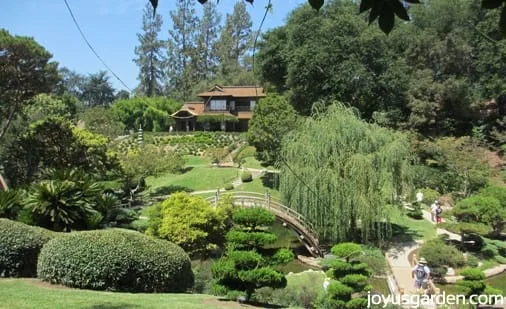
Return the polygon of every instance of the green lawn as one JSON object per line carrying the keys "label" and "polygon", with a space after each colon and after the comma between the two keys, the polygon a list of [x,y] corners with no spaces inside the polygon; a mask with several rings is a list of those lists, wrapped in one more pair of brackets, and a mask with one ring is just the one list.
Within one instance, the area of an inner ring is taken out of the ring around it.
{"label": "green lawn", "polygon": [[185,155],[184,158],[186,162],[186,166],[193,166],[191,167],[200,166],[209,166],[211,163],[211,159],[206,157],[190,155]]}
{"label": "green lawn", "polygon": [[231,308],[242,308],[239,304],[231,302],[221,301],[217,298],[209,295],[197,294],[141,294],[91,291],[56,287],[35,279],[0,279],[0,308],[10,309],[19,308],[55,309],[80,308],[99,309],[104,308],[114,309],[124,308],[128,309],[149,308],[176,308],[180,309],[191,308],[204,308],[208,309]]}
{"label": "green lawn", "polygon": [[261,178],[257,178],[250,182],[244,183],[230,191],[247,191],[251,192],[264,193],[268,190],[273,198],[280,199],[280,192],[277,190],[269,188],[264,186]]}
{"label": "green lawn", "polygon": [[[187,187],[196,191],[199,190],[210,190],[222,188],[228,183],[230,183],[235,179],[239,177],[239,169],[236,168],[214,167],[203,165],[197,166],[189,166],[189,170],[181,174],[174,174],[168,173],[155,177],[149,177],[145,180],[152,190],[162,186],[175,185]],[[194,159],[192,163],[198,163],[198,160]]]}
{"label": "green lawn", "polygon": [[391,221],[394,225],[393,231],[394,235],[394,239],[400,241],[407,241],[421,239],[428,240],[434,238],[436,235],[436,229],[434,225],[426,220],[422,219],[418,220],[412,219],[405,215],[401,210],[396,208],[392,208],[391,212]]}

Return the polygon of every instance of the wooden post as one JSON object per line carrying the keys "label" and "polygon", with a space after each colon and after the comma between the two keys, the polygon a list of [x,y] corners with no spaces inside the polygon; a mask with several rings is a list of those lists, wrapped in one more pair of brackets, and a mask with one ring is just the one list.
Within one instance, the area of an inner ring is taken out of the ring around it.
{"label": "wooden post", "polygon": [[267,189],[266,194],[266,200],[267,208],[270,209],[270,193]]}
{"label": "wooden post", "polygon": [[219,189],[218,189],[215,194],[215,201],[214,205],[215,203],[215,209],[218,205],[219,199]]}

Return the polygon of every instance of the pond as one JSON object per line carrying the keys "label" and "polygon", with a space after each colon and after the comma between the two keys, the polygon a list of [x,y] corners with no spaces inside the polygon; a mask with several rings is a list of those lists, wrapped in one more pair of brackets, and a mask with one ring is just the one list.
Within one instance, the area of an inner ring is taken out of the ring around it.
{"label": "pond", "polygon": [[[268,229],[277,236],[276,242],[266,247],[266,249],[275,250],[282,248],[289,248],[293,250],[296,255],[305,255],[309,256],[308,252],[304,245],[299,241],[296,235],[293,231],[288,228],[283,226],[280,222],[276,222]],[[304,271],[310,269],[316,270],[316,268],[303,263],[296,259],[286,264],[276,268],[286,274],[290,272],[296,273]]]}
{"label": "pond", "polygon": [[503,273],[486,279],[485,282],[495,288],[502,290],[504,296],[506,296],[506,272],[503,272]]}

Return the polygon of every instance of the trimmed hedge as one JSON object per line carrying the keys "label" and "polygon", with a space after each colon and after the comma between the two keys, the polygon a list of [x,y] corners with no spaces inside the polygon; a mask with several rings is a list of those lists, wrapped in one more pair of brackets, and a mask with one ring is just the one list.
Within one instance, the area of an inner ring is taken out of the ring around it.
{"label": "trimmed hedge", "polygon": [[251,173],[248,171],[246,171],[241,174],[241,179],[243,183],[250,182],[251,182],[253,178]]}
{"label": "trimmed hedge", "polygon": [[167,241],[154,239],[137,232],[118,229],[111,229],[71,233],[65,237],[53,239],[44,246],[40,254],[37,271],[38,277],[49,282],[73,287],[100,290],[124,291],[133,292],[184,292],[193,286],[194,280],[189,257],[180,247]]}
{"label": "trimmed hedge", "polygon": [[18,222],[5,219],[0,219],[0,277],[36,277],[37,261],[39,253],[43,245],[56,235],[54,232],[38,227],[31,226]]}

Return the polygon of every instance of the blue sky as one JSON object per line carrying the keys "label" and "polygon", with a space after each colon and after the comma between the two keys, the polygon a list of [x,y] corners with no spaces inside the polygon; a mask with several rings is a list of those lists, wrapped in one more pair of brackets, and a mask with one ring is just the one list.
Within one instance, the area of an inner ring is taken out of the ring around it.
{"label": "blue sky", "polygon": [[[105,69],[99,61],[88,48],[78,32],[67,10],[63,0],[32,0],[14,1],[0,0],[0,28],[5,28],[12,34],[34,37],[36,41],[42,45],[53,54],[55,60],[64,66],[83,74],[93,73]],[[68,0],[70,6],[83,31],[92,45],[98,53],[120,78],[132,89],[136,87],[138,70],[134,62],[134,48],[138,43],[136,34],[140,31],[142,20],[142,9],[149,0]],[[278,26],[283,24],[289,12],[307,0],[282,0],[273,2],[273,12],[268,14],[263,30]],[[169,11],[175,7],[176,0],[159,0],[158,12],[162,15],[164,23],[160,37],[166,39],[170,25]],[[255,0],[253,6],[248,4],[248,11],[252,17],[254,30],[258,28],[264,13],[267,0]],[[234,4],[239,0],[221,0],[217,6],[224,18],[225,14],[231,12]],[[111,80],[115,88],[120,89],[124,88],[111,74]],[[194,0],[199,11],[201,4]]]}

